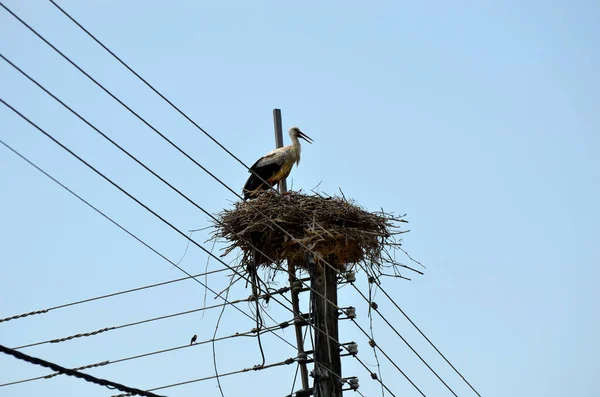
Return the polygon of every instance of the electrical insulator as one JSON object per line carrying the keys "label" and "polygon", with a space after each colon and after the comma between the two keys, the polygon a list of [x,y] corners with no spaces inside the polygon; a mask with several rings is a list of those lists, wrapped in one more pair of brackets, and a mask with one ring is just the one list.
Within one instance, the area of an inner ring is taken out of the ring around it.
{"label": "electrical insulator", "polygon": [[303,352],[299,353],[298,352],[297,361],[300,364],[306,364],[307,360],[307,354]]}
{"label": "electrical insulator", "polygon": [[356,276],[354,271],[350,271],[345,274],[346,281],[351,283],[356,281]]}
{"label": "electrical insulator", "polygon": [[295,292],[299,292],[303,287],[303,285],[301,281],[297,280],[292,283],[292,291]]}
{"label": "electrical insulator", "polygon": [[294,324],[300,326],[304,326],[308,324],[308,320],[309,316],[305,314],[297,314],[294,320]]}
{"label": "electrical insulator", "polygon": [[352,319],[356,318],[356,308],[351,306],[346,309],[346,314],[348,318],[348,319]]}
{"label": "electrical insulator", "polygon": [[353,390],[357,390],[359,387],[359,382],[358,378],[352,378],[348,380],[348,384],[351,389]]}
{"label": "electrical insulator", "polygon": [[354,355],[356,355],[358,352],[358,347],[357,343],[353,342],[349,344],[348,343],[347,349],[349,354]]}

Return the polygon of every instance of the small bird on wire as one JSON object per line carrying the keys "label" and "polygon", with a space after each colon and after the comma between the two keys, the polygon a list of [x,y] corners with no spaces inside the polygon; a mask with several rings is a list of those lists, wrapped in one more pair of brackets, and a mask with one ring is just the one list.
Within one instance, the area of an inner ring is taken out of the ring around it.
{"label": "small bird on wire", "polygon": [[197,339],[197,335],[195,333],[191,339],[190,346],[194,344],[195,343]]}
{"label": "small bird on wire", "polygon": [[292,141],[292,144],[272,151],[259,159],[250,169],[251,174],[243,188],[244,200],[255,197],[262,191],[267,190],[277,184],[288,176],[294,164],[298,165],[300,161],[301,147],[299,137],[312,144],[312,139],[305,134],[297,127],[293,127],[289,129],[289,135]]}

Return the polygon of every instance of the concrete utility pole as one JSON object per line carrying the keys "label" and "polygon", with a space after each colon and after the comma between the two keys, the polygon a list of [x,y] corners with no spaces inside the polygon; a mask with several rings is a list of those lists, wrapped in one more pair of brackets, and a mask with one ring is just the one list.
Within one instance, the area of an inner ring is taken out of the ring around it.
{"label": "concrete utility pole", "polygon": [[[314,395],[320,397],[342,397],[340,345],[335,341],[339,341],[337,299],[337,274],[334,269],[323,263],[315,263],[313,256],[309,253],[309,271],[311,275],[311,287],[316,292],[312,294],[313,320],[315,327],[315,346],[314,357],[315,361],[314,382]],[[326,259],[331,266],[336,266],[336,258],[332,254]]]}
{"label": "concrete utility pole", "polygon": [[[294,323],[297,343],[298,361],[300,368],[300,372],[303,391],[307,394],[310,388],[306,363],[302,331],[303,322],[300,317],[299,292],[299,287],[303,286],[298,280],[296,276],[296,267],[293,261],[288,260],[288,268],[290,287],[290,291],[292,302],[292,307],[295,319]],[[275,137],[276,148],[283,147],[283,139],[281,109],[273,109],[273,113]],[[287,193],[286,179],[279,182],[280,193]]]}

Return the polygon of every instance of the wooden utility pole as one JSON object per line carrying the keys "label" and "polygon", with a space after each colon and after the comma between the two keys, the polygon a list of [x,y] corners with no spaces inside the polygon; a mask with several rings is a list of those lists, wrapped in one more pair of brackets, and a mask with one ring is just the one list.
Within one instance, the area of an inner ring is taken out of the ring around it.
{"label": "wooden utility pole", "polygon": [[[302,324],[298,292],[298,286],[301,286],[296,277],[296,267],[293,261],[288,260],[288,268],[290,288],[295,329],[297,343],[298,361],[300,368],[301,381],[304,392],[308,393],[310,387],[309,383],[308,374],[306,363],[306,354],[304,350],[304,345],[302,331]],[[276,148],[283,147],[283,139],[281,109],[273,109],[273,113]],[[286,181],[284,178],[279,184],[280,193],[287,193],[287,188]]]}
{"label": "wooden utility pole", "polygon": [[[321,397],[342,397],[340,347],[337,341],[339,341],[337,300],[337,272],[323,262],[315,263],[313,256],[309,253],[309,270],[311,274],[311,288],[315,291],[312,295],[313,321],[315,328],[315,345],[314,357],[315,361],[314,382],[314,395]],[[328,263],[335,267],[337,262],[335,256],[331,255],[327,259]]]}

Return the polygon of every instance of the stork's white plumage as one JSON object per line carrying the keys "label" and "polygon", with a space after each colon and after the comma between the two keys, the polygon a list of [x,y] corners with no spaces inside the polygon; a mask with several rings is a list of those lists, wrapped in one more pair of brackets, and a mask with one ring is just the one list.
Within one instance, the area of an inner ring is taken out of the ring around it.
{"label": "stork's white plumage", "polygon": [[259,159],[250,169],[251,174],[246,183],[243,189],[244,199],[252,198],[257,195],[260,191],[267,190],[277,184],[288,176],[294,164],[298,165],[300,161],[301,149],[299,138],[305,139],[308,143],[312,143],[312,139],[305,134],[296,127],[291,127],[289,133],[292,144],[272,151]]}

